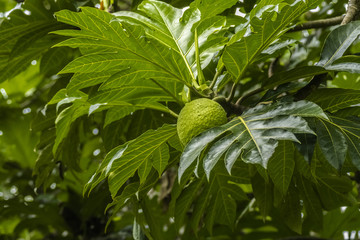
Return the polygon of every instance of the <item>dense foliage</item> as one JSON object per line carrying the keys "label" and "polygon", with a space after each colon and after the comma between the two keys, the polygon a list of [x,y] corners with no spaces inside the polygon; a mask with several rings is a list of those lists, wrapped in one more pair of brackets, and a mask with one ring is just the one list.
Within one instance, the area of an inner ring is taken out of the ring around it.
{"label": "dense foliage", "polygon": [[[296,0],[197,0],[193,1],[125,0],[112,1],[80,0],[34,0],[16,1],[0,0],[0,239],[301,239],[339,239],[360,237],[360,213],[359,209],[360,159],[360,21],[355,20],[358,14],[350,16],[344,1]],[[176,124],[178,115],[185,104],[199,98],[209,98],[220,103],[227,113],[228,122],[200,133],[185,146],[179,141]]]}

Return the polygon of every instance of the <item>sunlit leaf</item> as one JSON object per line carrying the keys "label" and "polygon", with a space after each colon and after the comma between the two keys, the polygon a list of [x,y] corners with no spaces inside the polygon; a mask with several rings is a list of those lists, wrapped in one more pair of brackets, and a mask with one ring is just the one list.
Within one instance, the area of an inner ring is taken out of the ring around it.
{"label": "sunlit leaf", "polygon": [[[170,49],[181,58],[178,63],[184,74],[192,79],[196,79],[197,73],[195,57],[195,34],[192,28],[196,25],[200,53],[201,67],[205,68],[213,57],[226,43],[226,39],[220,34],[216,35],[222,28],[225,24],[225,17],[212,17],[215,15],[204,15],[204,16],[213,18],[203,21],[197,25],[200,20],[202,13],[197,8],[191,8],[185,11],[181,9],[177,9],[163,2],[152,0],[148,1],[143,1],[138,8],[141,14],[133,12],[119,12],[115,14],[118,18],[120,22],[127,22],[142,26],[148,36],[157,40],[165,46]],[[208,4],[203,2],[199,5],[204,6]],[[166,61],[172,61],[170,59]],[[229,5],[228,3],[225,7]]]}

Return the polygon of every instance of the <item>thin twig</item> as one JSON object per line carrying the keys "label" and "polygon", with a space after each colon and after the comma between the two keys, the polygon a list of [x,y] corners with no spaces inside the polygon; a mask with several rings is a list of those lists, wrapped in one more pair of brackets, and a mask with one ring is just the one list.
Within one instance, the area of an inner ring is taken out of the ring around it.
{"label": "thin twig", "polygon": [[332,18],[316,20],[307,22],[300,24],[289,30],[287,31],[289,32],[293,32],[310,29],[317,28],[323,28],[340,24],[343,20],[344,18],[343,14],[342,16],[337,16]]}

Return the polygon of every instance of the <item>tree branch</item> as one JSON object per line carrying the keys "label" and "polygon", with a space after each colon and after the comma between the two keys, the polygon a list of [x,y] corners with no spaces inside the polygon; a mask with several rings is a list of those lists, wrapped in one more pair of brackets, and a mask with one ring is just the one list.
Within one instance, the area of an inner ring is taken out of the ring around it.
{"label": "tree branch", "polygon": [[338,16],[332,18],[316,20],[303,23],[304,24],[300,24],[289,30],[288,32],[293,32],[310,29],[317,28],[323,28],[340,24],[343,21],[344,17],[345,16]]}
{"label": "tree branch", "polygon": [[346,14],[344,18],[341,23],[341,25],[347,24],[348,23],[352,21],[357,19],[359,17],[360,13],[360,0],[349,0],[348,5],[347,13]]}

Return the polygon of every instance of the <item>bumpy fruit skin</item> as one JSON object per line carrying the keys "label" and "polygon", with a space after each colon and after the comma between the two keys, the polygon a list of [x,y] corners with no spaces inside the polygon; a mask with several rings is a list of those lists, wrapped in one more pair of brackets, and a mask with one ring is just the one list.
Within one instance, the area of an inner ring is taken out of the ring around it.
{"label": "bumpy fruit skin", "polygon": [[185,145],[194,137],[207,129],[215,127],[227,123],[227,115],[225,111],[220,104],[212,100],[204,98],[200,98],[190,102],[191,103],[187,103],[180,113],[177,122],[177,132],[181,142]]}

